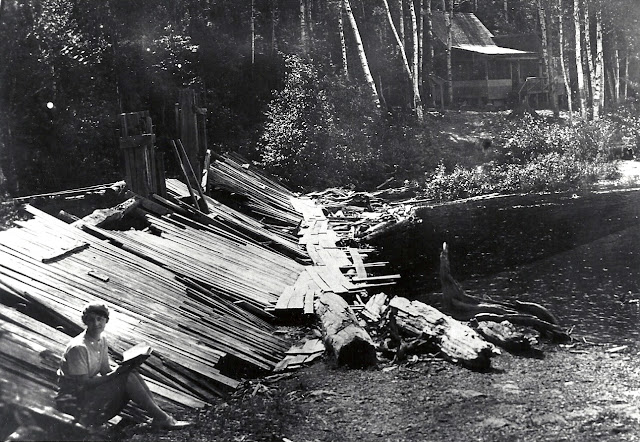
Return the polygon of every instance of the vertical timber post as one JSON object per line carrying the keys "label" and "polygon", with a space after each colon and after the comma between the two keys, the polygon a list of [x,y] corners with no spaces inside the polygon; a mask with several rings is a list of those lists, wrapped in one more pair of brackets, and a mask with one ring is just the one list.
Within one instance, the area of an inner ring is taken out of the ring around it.
{"label": "vertical timber post", "polygon": [[192,89],[183,89],[179,91],[178,106],[178,123],[179,137],[185,149],[188,159],[195,171],[200,172],[204,155],[204,151],[201,147],[199,126],[197,117],[199,110],[197,104],[195,91]]}
{"label": "vertical timber post", "polygon": [[166,193],[163,159],[162,153],[156,152],[152,121],[147,110],[143,112],[124,113],[120,115],[121,133],[119,143],[125,158],[126,181],[129,189],[140,196],[147,197],[151,194],[157,194],[164,197]]}

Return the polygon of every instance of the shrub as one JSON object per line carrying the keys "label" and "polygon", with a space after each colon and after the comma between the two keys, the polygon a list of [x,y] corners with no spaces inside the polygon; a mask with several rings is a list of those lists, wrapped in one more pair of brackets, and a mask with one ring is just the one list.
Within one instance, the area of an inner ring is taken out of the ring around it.
{"label": "shrub", "polygon": [[605,159],[608,155],[608,145],[614,135],[614,123],[609,119],[603,119],[596,121],[580,121],[572,126],[556,122],[549,122],[545,120],[535,119],[527,114],[524,118],[511,122],[497,138],[500,147],[498,153],[499,162],[506,164],[514,163],[523,164],[533,160],[537,157],[555,153],[562,155],[568,154],[580,160],[588,160]]}

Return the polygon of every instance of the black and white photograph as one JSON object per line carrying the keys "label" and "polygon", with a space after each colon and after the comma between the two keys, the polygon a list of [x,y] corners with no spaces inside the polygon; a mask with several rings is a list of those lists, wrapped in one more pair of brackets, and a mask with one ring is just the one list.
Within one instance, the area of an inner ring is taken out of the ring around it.
{"label": "black and white photograph", "polygon": [[527,442],[640,441],[640,0],[0,0],[0,441],[219,442]]}

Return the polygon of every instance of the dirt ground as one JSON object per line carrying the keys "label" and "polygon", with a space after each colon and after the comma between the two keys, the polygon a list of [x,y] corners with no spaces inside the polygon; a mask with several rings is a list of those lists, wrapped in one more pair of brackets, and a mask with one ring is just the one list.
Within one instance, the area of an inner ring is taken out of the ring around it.
{"label": "dirt ground", "polygon": [[[327,359],[301,370],[247,382],[235,396],[208,409],[182,416],[194,422],[194,427],[182,431],[155,433],[145,429],[132,429],[113,437],[117,439],[145,442],[159,440],[192,441],[496,441],[640,441],[640,349],[636,341],[621,337],[595,342],[589,334],[575,332],[573,342],[563,345],[544,343],[539,346],[540,352],[532,356],[515,356],[505,352],[493,359],[490,372],[476,372],[444,361],[436,355],[415,355],[398,365],[382,357],[377,368],[368,370],[350,370],[336,367]],[[570,290],[610,297],[616,311],[629,313],[632,321],[640,312],[636,291],[624,302],[615,297],[616,286],[635,282],[624,281],[625,275],[633,279],[639,270],[636,255],[619,260],[637,249],[640,229],[638,225],[610,235],[591,243],[520,268],[504,280],[517,285],[522,277],[539,280],[541,275],[547,275],[541,290]],[[592,279],[583,272],[596,266],[595,260],[603,270]],[[617,318],[601,318],[601,324],[615,328]],[[487,284],[463,280],[463,285],[478,287]],[[569,272],[576,278],[564,278]],[[592,298],[582,296],[583,303]],[[583,282],[574,287],[575,279]]]}
{"label": "dirt ground", "polygon": [[637,350],[628,348],[612,352],[616,348],[575,343],[568,346],[549,346],[544,348],[544,358],[517,357],[506,353],[496,358],[490,373],[478,373],[443,361],[436,357],[422,355],[399,366],[384,361],[374,370],[351,370],[336,368],[326,361],[293,373],[277,381],[255,381],[244,390],[245,394],[203,412],[186,416],[197,424],[188,430],[158,433],[140,432],[123,438],[138,441],[162,440],[261,441],[629,441],[640,440],[640,370]]}
{"label": "dirt ground", "polygon": [[[249,381],[232,397],[225,401],[221,400],[208,409],[177,415],[194,422],[194,426],[185,430],[170,432],[154,432],[145,427],[128,427],[124,432],[111,434],[110,439],[145,442],[161,440],[182,441],[554,441],[640,441],[640,349],[636,342],[608,342],[596,344],[576,335],[574,341],[565,345],[541,344],[535,357],[515,356],[505,352],[494,358],[490,372],[475,372],[444,361],[436,355],[415,355],[398,365],[382,357],[376,369],[352,370],[336,367],[328,358],[312,366],[289,373]],[[460,124],[465,125],[468,138],[455,139],[461,151],[481,140],[493,122],[476,117],[471,119],[451,118],[449,124],[460,134]],[[621,162],[622,177],[617,184],[637,183],[640,176],[640,161]],[[628,236],[614,235],[616,247],[609,248],[614,261],[626,247],[632,254],[639,244],[629,244]],[[544,262],[525,270],[534,279],[536,266],[545,271]],[[561,282],[552,281],[554,289],[562,290]],[[623,308],[639,308],[637,304],[626,304]],[[585,258],[577,250],[577,261]]]}

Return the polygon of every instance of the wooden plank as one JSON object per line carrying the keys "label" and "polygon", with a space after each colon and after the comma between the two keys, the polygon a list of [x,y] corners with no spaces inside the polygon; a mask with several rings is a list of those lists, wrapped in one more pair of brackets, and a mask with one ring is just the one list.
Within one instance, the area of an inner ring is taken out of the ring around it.
{"label": "wooden plank", "polygon": [[78,241],[74,244],[69,246],[60,248],[60,249],[53,252],[42,257],[41,260],[44,263],[48,263],[72,254],[79,251],[83,250],[89,247],[88,243]]}
{"label": "wooden plank", "polygon": [[292,295],[289,300],[287,307],[290,310],[302,310],[304,306],[304,298],[305,294],[304,291],[298,290],[294,290]]}
{"label": "wooden plank", "polygon": [[314,314],[314,312],[315,290],[312,290],[310,286],[305,294],[304,305],[304,314]]}
{"label": "wooden plank", "polygon": [[307,247],[307,251],[311,259],[316,266],[321,266],[325,265],[325,261],[322,257],[322,253],[323,249],[319,248],[316,246],[312,244],[308,244]]}
{"label": "wooden plank", "polygon": [[292,286],[289,286],[285,287],[283,292],[278,299],[278,300],[275,307],[276,310],[284,310],[288,308],[288,304],[290,300],[294,293],[294,289]]}
{"label": "wooden plank", "polygon": [[357,277],[362,278],[366,278],[367,274],[362,258],[357,249],[353,248],[348,248],[349,252],[356,270]]}
{"label": "wooden plank", "polygon": [[342,273],[337,266],[325,266],[323,267],[318,267],[317,272],[320,277],[329,287],[329,291],[333,291],[335,293],[344,293],[350,290],[348,286],[347,288],[347,284],[351,285],[346,279]]}
{"label": "wooden plank", "polygon": [[318,273],[318,269],[323,267],[314,268],[316,267],[307,267],[307,271],[311,277],[312,279],[321,291],[330,291],[330,286],[320,277]]}
{"label": "wooden plank", "polygon": [[391,275],[374,276],[364,277],[353,277],[352,280],[354,282],[362,282],[377,281],[381,281],[393,279],[400,279],[402,275],[398,274],[393,274]]}

